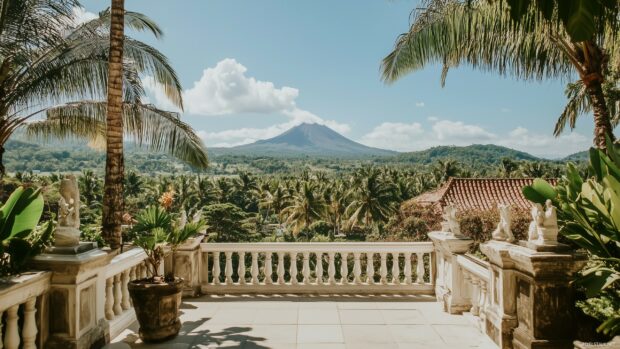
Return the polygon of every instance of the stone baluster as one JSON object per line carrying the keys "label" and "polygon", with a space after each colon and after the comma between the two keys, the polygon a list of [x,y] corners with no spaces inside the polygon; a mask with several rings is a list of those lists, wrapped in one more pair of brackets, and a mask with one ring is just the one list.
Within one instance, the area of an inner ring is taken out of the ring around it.
{"label": "stone baluster", "polygon": [[213,283],[216,285],[220,284],[220,272],[221,274],[220,267],[220,252],[213,252]]}
{"label": "stone baluster", "polygon": [[485,314],[485,312],[487,305],[487,283],[481,279],[480,284],[480,308],[479,306],[481,316]]}
{"label": "stone baluster", "polygon": [[343,284],[343,285],[348,283],[348,253],[344,253],[342,252],[340,253],[341,261],[341,266],[340,270],[341,274],[341,284]]}
{"label": "stone baluster", "polygon": [[302,269],[303,279],[303,283],[307,285],[308,284],[310,283],[310,269],[309,260],[310,256],[309,252],[303,252],[303,264]]}
{"label": "stone baluster", "polygon": [[335,252],[329,252],[328,255],[329,260],[328,263],[328,284],[330,285],[334,285],[335,283]]}
{"label": "stone baluster", "polygon": [[113,283],[113,277],[109,277],[111,278],[106,279],[106,288],[105,303],[104,308],[105,312],[105,316],[107,320],[113,320],[114,318],[113,304],[114,300]]}
{"label": "stone baluster", "polygon": [[265,276],[264,283],[267,284],[273,284],[272,273],[273,275],[272,260],[272,252],[267,251],[269,252],[265,252],[265,265],[264,270]]}
{"label": "stone baluster", "polygon": [[375,273],[374,266],[374,253],[370,252],[369,251],[366,255],[367,265],[366,264],[367,283],[370,284],[374,284],[374,277]]}
{"label": "stone baluster", "polygon": [[148,269],[149,271],[149,267],[147,263],[145,261],[141,266],[141,279],[147,278],[149,274]]}
{"label": "stone baluster", "polygon": [[239,279],[238,280],[238,285],[242,285],[246,284],[246,275],[245,256],[245,252],[243,251],[239,251],[238,254],[238,271],[237,269]]}
{"label": "stone baluster", "polygon": [[20,338],[18,324],[18,314],[19,305],[15,305],[7,309],[6,329],[4,341],[4,345],[6,349],[18,349],[20,342]]}
{"label": "stone baluster", "polygon": [[387,253],[383,252],[379,254],[381,258],[380,271],[380,283],[385,285],[386,283],[387,285],[387,273],[388,275],[387,266]]}
{"label": "stone baluster", "polygon": [[128,310],[131,306],[130,301],[130,297],[128,289],[128,285],[130,277],[130,268],[122,272],[121,279],[121,289],[122,295],[121,308],[124,310]]}
{"label": "stone baluster", "polygon": [[392,253],[392,283],[396,285],[400,284],[400,276],[399,257],[400,253]]}
{"label": "stone baluster", "polygon": [[122,275],[118,274],[114,276],[114,293],[113,310],[115,315],[117,316],[122,314],[122,309],[121,305],[122,297],[121,280],[121,276]]}
{"label": "stone baluster", "polygon": [[424,254],[422,253],[417,253],[416,268],[416,283],[420,284],[424,283],[424,276],[425,272],[424,261]]}
{"label": "stone baluster", "polygon": [[278,252],[277,255],[278,255],[277,276],[278,277],[277,281],[278,285],[284,285],[285,283],[285,275],[284,256],[285,256],[284,252]]}
{"label": "stone baluster", "polygon": [[252,260],[251,268],[251,272],[252,284],[256,285],[259,284],[259,277],[258,279],[259,273],[258,256],[258,252],[251,252]]}
{"label": "stone baluster", "polygon": [[472,306],[470,311],[472,315],[477,316],[479,316],[480,306],[479,308],[480,300],[480,283],[479,279],[472,275],[470,277],[472,288]]}
{"label": "stone baluster", "polygon": [[403,273],[404,275],[404,284],[407,285],[411,285],[412,281],[412,274],[411,255],[413,255],[409,252],[405,252],[404,255],[404,263],[405,261]]}
{"label": "stone baluster", "polygon": [[354,257],[354,261],[353,276],[354,274],[353,283],[357,285],[361,283],[361,269],[360,254],[359,252],[355,252],[353,253]]}
{"label": "stone baluster", "polygon": [[36,298],[32,297],[25,302],[24,309],[24,319],[22,331],[23,346],[21,347],[24,349],[36,349],[36,336],[38,331],[37,328],[35,315],[36,311]]}
{"label": "stone baluster", "polygon": [[316,267],[315,271],[316,275],[316,281],[317,285],[319,285],[323,284],[323,253],[321,252],[317,252],[315,253],[316,257]]}
{"label": "stone baluster", "polygon": [[226,251],[225,254],[225,284],[230,286],[233,282],[232,275],[233,275],[232,258],[232,251]]}
{"label": "stone baluster", "polygon": [[290,257],[290,266],[289,273],[291,278],[290,283],[292,285],[297,285],[298,283],[297,276],[298,272],[297,267],[297,253],[295,252],[291,252],[289,253]]}
{"label": "stone baluster", "polygon": [[129,282],[130,281],[136,280],[136,270],[137,266],[134,266],[130,268]]}

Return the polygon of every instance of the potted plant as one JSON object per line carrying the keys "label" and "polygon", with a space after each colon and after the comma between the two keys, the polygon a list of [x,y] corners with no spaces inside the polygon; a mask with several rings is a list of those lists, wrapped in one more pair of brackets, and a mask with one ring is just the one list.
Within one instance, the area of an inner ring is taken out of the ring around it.
{"label": "potted plant", "polygon": [[158,206],[151,206],[142,211],[136,218],[137,223],[132,227],[135,235],[134,244],[144,250],[147,256],[146,262],[149,276],[144,279],[135,280],[129,283],[128,288],[140,327],[139,336],[145,342],[159,342],[175,337],[181,328],[181,322],[179,318],[179,308],[181,301],[183,279],[173,276],[174,270],[164,277],[160,271],[162,262],[165,255],[165,246],[169,246],[173,253],[180,244],[204,229],[204,223],[200,220],[187,222],[183,213],[179,219],[173,220],[173,216],[164,209]]}

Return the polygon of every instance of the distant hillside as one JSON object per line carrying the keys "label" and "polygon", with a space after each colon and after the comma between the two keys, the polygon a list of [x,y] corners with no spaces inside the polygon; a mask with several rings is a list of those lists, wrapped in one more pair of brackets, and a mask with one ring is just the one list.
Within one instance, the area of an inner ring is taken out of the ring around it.
{"label": "distant hillside", "polygon": [[301,157],[305,156],[341,158],[363,158],[396,155],[398,152],[369,147],[350,140],[324,125],[304,123],[289,130],[274,138],[258,141],[254,143],[228,148],[209,148],[209,154],[214,156],[231,155],[286,157]]}
{"label": "distant hillside", "polygon": [[526,160],[535,161],[540,159],[530,154],[501,146],[493,145],[471,145],[462,147],[456,146],[438,146],[425,150],[400,154],[397,158],[401,161],[414,163],[427,164],[442,159],[451,159],[468,164],[476,163],[491,164],[499,162],[504,157],[516,160]]}
{"label": "distant hillside", "polygon": [[569,155],[562,159],[562,161],[570,161],[575,162],[588,161],[589,159],[589,151],[582,151]]}

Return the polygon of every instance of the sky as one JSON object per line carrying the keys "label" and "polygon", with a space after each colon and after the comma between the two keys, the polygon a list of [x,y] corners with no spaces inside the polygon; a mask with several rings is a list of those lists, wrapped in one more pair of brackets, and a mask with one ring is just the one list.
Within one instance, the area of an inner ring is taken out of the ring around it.
{"label": "sky", "polygon": [[[592,118],[583,115],[575,130],[555,139],[552,134],[554,125],[565,104],[564,89],[566,81],[524,82],[463,66],[450,71],[445,88],[440,85],[440,65],[431,65],[387,86],[380,78],[380,61],[390,51],[398,35],[408,30],[410,13],[418,4],[418,0],[179,0],[126,0],[126,9],[144,13],[156,21],[164,30],[164,38],[157,40],[143,33],[127,32],[132,36],[153,45],[169,58],[183,85],[184,108],[182,118],[196,130],[207,146],[232,146],[272,137],[300,123],[309,122],[325,124],[349,138],[370,146],[401,151],[413,151],[441,145],[498,144],[549,158],[561,157],[589,148],[592,137]],[[174,109],[149,76],[144,76],[149,102],[167,109]],[[74,11],[79,18],[88,18],[108,6],[109,0],[82,0],[84,9]]]}

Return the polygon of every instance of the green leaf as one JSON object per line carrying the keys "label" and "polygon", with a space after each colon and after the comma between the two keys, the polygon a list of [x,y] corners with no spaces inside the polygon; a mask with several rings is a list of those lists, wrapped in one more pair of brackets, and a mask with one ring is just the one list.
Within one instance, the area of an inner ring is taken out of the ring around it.
{"label": "green leaf", "polygon": [[525,186],[522,190],[522,192],[525,198],[534,203],[544,204],[546,200],[546,197],[544,196],[531,186]]}
{"label": "green leaf", "polygon": [[540,194],[547,199],[551,200],[555,200],[557,197],[557,192],[551,184],[544,180],[539,178],[535,178],[531,187],[535,190]]}
{"label": "green leaf", "polygon": [[569,13],[564,13],[564,17],[562,19],[571,38],[575,42],[579,42],[591,39],[596,30],[595,20],[601,11],[601,6],[599,2],[594,0],[563,0],[558,3],[566,2],[571,4]]}

